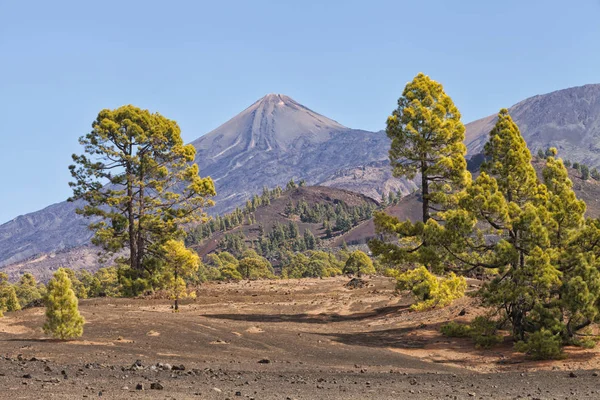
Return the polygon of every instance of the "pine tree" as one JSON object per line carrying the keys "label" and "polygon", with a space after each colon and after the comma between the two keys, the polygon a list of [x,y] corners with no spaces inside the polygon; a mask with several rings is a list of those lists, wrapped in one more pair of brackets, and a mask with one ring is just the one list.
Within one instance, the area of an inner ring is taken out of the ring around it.
{"label": "pine tree", "polygon": [[582,164],[580,169],[581,175],[581,179],[584,180],[584,181],[589,179],[590,175],[590,171],[588,166],[584,164]]}
{"label": "pine tree", "polygon": [[[423,74],[418,74],[405,88],[402,96],[398,101],[398,107],[388,119],[386,133],[392,141],[389,154],[394,176],[411,178],[421,174],[422,217],[420,222],[401,221],[397,218],[378,211],[374,219],[376,230],[382,236],[369,242],[369,246],[374,256],[382,256],[384,261],[393,264],[420,264],[434,270],[444,269],[446,265],[443,256],[432,241],[435,237],[429,237],[425,228],[437,229],[444,224],[444,211],[456,207],[460,190],[470,183],[471,177],[466,168],[466,148],[463,142],[465,135],[465,128],[460,119],[460,113],[450,97],[444,91],[442,85]],[[385,239],[394,238],[394,242]]]}
{"label": "pine tree", "polygon": [[463,199],[463,206],[474,214],[478,220],[483,221],[488,225],[489,230],[478,235],[481,239],[487,233],[495,233],[500,239],[487,247],[484,242],[470,247],[489,248],[483,255],[483,266],[498,268],[501,274],[482,290],[485,300],[491,305],[500,305],[507,310],[507,318],[512,323],[514,336],[520,339],[524,338],[528,315],[533,309],[539,296],[545,296],[558,285],[558,272],[550,263],[543,250],[550,246],[548,232],[544,227],[546,191],[540,184],[531,162],[531,155],[519,130],[506,109],[501,109],[496,124],[492,130],[484,151],[487,161],[482,164],[481,173]]}
{"label": "pine tree", "polygon": [[592,323],[599,314],[600,280],[597,258],[597,241],[600,237],[600,220],[584,220],[585,204],[575,196],[567,170],[562,161],[556,158],[556,148],[548,150],[541,183],[531,163],[531,155],[517,127],[506,110],[501,110],[496,124],[485,147],[486,162],[482,166],[480,175],[461,195],[458,209],[448,214],[446,221],[452,229],[436,232],[448,235],[452,232],[464,237],[463,246],[455,245],[460,242],[455,238],[454,245],[445,247],[456,259],[470,268],[482,268],[497,275],[480,290],[484,304],[503,311],[507,320],[512,326],[514,338],[523,342],[518,348],[535,350],[540,331],[559,339],[558,345],[571,342],[576,332]]}
{"label": "pine tree", "polygon": [[21,308],[14,286],[10,284],[8,280],[8,276],[6,273],[0,272],[0,307],[4,311],[12,312],[20,310]]}
{"label": "pine tree", "polygon": [[388,205],[387,198],[384,191],[382,191],[381,196],[380,204],[383,208],[387,206]]}
{"label": "pine tree", "polygon": [[127,262],[130,270],[123,270],[127,282],[145,280],[151,283],[157,272],[153,268],[161,263],[156,259],[162,245],[168,241],[181,235],[185,224],[206,220],[203,209],[212,205],[211,197],[216,195],[212,178],[200,178],[198,167],[194,162],[196,152],[193,146],[184,144],[177,123],[158,114],[127,105],[114,110],[102,109],[93,123],[91,132],[80,138],[80,143],[85,149],[85,155],[73,155],[74,165],[69,166],[74,182],[69,183],[73,189],[73,196],[70,200],[83,200],[84,206],[77,211],[87,217],[99,217],[99,221],[91,223],[90,228],[96,233],[92,243],[101,246],[107,254],[127,249]]}
{"label": "pine tree", "polygon": [[42,298],[42,294],[39,286],[34,276],[30,273],[25,273],[21,278],[15,289],[20,303],[24,307]]}
{"label": "pine tree", "polygon": [[50,334],[54,337],[62,340],[66,340],[80,337],[83,333],[84,318],[80,314],[78,310],[78,301],[72,289],[70,280],[65,270],[61,268],[55,273],[53,278],[48,284],[48,292],[46,298],[46,322],[43,327],[45,333]]}
{"label": "pine tree", "polygon": [[539,148],[537,153],[537,157],[541,160],[545,159],[546,158],[546,154],[545,154],[544,150],[541,149],[543,148]]}
{"label": "pine tree", "polygon": [[237,268],[239,272],[244,279],[271,278],[275,275],[272,266],[268,260],[263,257],[261,257],[253,250],[246,250],[240,260]]}
{"label": "pine tree", "polygon": [[304,241],[306,244],[306,248],[310,250],[311,250],[315,249],[316,245],[316,241],[314,236],[312,232],[308,229],[307,228],[304,232]]}
{"label": "pine tree", "polygon": [[360,250],[355,250],[357,251],[352,252],[347,260],[342,273],[349,274],[355,274],[359,276],[363,274],[375,274],[375,269],[372,261],[369,256]]}
{"label": "pine tree", "polygon": [[166,287],[174,301],[174,309],[177,313],[179,309],[179,299],[187,296],[186,288],[187,290],[186,279],[191,279],[198,271],[200,264],[200,257],[194,252],[186,248],[183,242],[175,240],[170,240],[163,246],[165,265],[162,278],[163,284]]}
{"label": "pine tree", "polygon": [[441,84],[420,73],[406,86],[402,95],[398,101],[398,107],[387,120],[386,132],[392,142],[389,154],[395,177],[414,178],[417,173],[421,174],[422,212],[422,222],[427,222],[439,206],[450,202],[455,189],[464,187],[470,180],[465,161],[466,148],[463,142],[465,137],[465,128],[460,119],[460,113],[449,96],[445,93]]}
{"label": "pine tree", "polygon": [[20,310],[21,308],[15,289],[13,285],[8,285],[1,289],[3,293],[0,293],[0,297],[2,297],[4,301],[5,309],[6,311],[11,312]]}

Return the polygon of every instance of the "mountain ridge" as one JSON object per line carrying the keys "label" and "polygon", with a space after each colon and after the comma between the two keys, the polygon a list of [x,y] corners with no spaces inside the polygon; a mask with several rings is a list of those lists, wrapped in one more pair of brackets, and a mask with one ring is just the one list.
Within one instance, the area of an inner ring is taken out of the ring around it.
{"label": "mountain ridge", "polygon": [[[258,100],[219,127],[191,142],[197,149],[196,159],[202,176],[211,176],[216,182],[217,190],[216,207],[208,211],[212,214],[221,213],[232,209],[266,186],[272,188],[293,179],[305,179],[308,185],[325,185],[359,192],[377,200],[381,193],[391,190],[412,193],[417,187],[413,181],[394,178],[391,174],[388,159],[389,140],[383,131],[375,132],[351,129],[304,106],[287,96],[279,94],[269,94]],[[529,97],[509,108],[532,152],[552,146],[559,148],[559,156],[594,166],[600,166],[600,84],[590,84]],[[0,226],[0,268],[42,254],[76,247],[88,243],[92,234],[87,228],[87,221],[74,213],[77,204],[62,202],[50,206],[42,210],[20,216]],[[466,142],[469,157],[480,153],[497,116],[491,115],[466,124]]]}
{"label": "mountain ridge", "polygon": [[[279,94],[269,94],[258,100],[219,127],[191,142],[197,151],[195,160],[202,176],[211,176],[215,182],[217,193],[216,206],[206,211],[213,215],[229,211],[266,187],[284,186],[291,179],[304,179],[310,186],[333,179],[340,170],[358,168],[373,162],[386,161],[389,141],[384,132],[373,132],[351,129],[306,107],[287,96]],[[92,236],[84,219],[74,213],[78,203],[60,202],[39,211],[27,214],[0,225],[0,268],[29,258],[41,253],[54,252],[87,244]],[[406,187],[405,192],[412,190],[412,186],[404,180],[386,176],[386,180],[392,182],[391,186],[398,188]],[[384,187],[380,181],[364,185],[365,193],[376,193]],[[335,182],[335,187],[343,188],[354,184],[343,179]]]}

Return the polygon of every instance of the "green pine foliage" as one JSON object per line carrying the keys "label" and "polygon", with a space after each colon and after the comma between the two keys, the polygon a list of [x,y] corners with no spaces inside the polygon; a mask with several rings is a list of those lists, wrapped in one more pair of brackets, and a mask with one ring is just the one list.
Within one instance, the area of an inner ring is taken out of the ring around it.
{"label": "green pine foliage", "polygon": [[212,178],[200,178],[198,165],[194,163],[196,152],[193,146],[184,144],[177,123],[159,114],[128,105],[114,110],[102,109],[93,123],[91,132],[79,139],[86,153],[73,156],[74,164],[69,167],[74,181],[70,184],[73,189],[73,197],[69,200],[83,200],[84,206],[77,212],[87,217],[94,217],[98,220],[89,225],[95,233],[92,243],[102,247],[106,254],[114,254],[126,249],[126,255],[119,263],[121,281],[126,292],[136,294],[160,283],[161,249],[166,242],[184,236],[183,226],[207,220],[203,210],[214,203],[210,198],[216,195]]}
{"label": "green pine foliage", "polygon": [[497,344],[501,343],[503,339],[502,335],[498,334],[497,322],[489,318],[480,316],[474,319],[470,324],[463,324],[452,321],[445,325],[441,326],[440,330],[443,335],[448,337],[467,338],[471,338],[477,348],[489,348]]}
{"label": "green pine foliage", "polygon": [[528,335],[527,340],[518,341],[515,345],[515,350],[519,352],[525,353],[532,358],[537,360],[558,359],[564,358],[564,355],[562,351],[562,340],[559,334],[554,333],[546,328],[541,328],[541,329]]}
{"label": "green pine foliage", "polygon": [[15,289],[13,285],[7,285],[6,287],[0,288],[0,295],[3,299],[5,308],[6,311],[11,312],[17,311],[21,309],[21,306],[18,299]]}
{"label": "green pine foliage", "polygon": [[403,291],[410,291],[414,296],[416,301],[410,308],[416,311],[422,311],[427,309],[444,307],[448,305],[453,301],[464,296],[466,288],[466,279],[451,273],[446,277],[438,277],[429,272],[423,265],[419,267],[402,273],[397,271],[389,273],[397,279],[397,289]]}
{"label": "green pine foliage", "polygon": [[421,181],[422,217],[420,222],[401,221],[397,218],[382,212],[375,213],[375,225],[377,232],[387,240],[376,239],[368,243],[374,256],[381,256],[384,263],[400,262],[410,264],[424,265],[433,270],[441,270],[445,268],[446,261],[443,253],[438,252],[428,236],[428,227],[434,228],[445,219],[444,210],[455,208],[457,201],[457,193],[471,182],[471,176],[466,167],[466,148],[463,142],[465,137],[465,128],[461,121],[460,113],[450,97],[445,93],[441,84],[420,73],[413,80],[407,84],[402,95],[398,101],[398,107],[387,120],[387,135],[392,141],[389,154],[394,176],[412,179],[420,173]]}
{"label": "green pine foliage", "polygon": [[375,269],[372,261],[370,257],[365,253],[359,250],[356,250],[350,254],[345,264],[343,269],[343,273],[348,274],[354,274],[358,276],[365,275],[371,275],[376,273]]}
{"label": "green pine foliage", "polygon": [[0,272],[0,317],[3,312],[10,312],[17,311],[21,309],[21,305],[18,298],[14,285],[11,285],[8,280],[8,276],[6,273]]}
{"label": "green pine foliage", "polygon": [[186,248],[185,244],[181,241],[173,240],[169,240],[163,247],[164,254],[163,257],[165,265],[162,269],[162,287],[166,289],[174,301],[174,309],[177,313],[179,309],[179,299],[191,296],[187,291],[187,282],[191,280],[198,272],[200,265],[200,258],[196,253]]}
{"label": "green pine foliage", "polygon": [[275,278],[274,271],[270,262],[265,258],[260,256],[253,250],[247,250],[239,261],[237,269],[243,279]]}
{"label": "green pine foliage", "polygon": [[308,251],[304,253],[294,253],[290,252],[284,256],[282,264],[282,278],[313,278],[320,277],[320,278],[337,276],[342,274],[342,269],[344,264],[338,256],[330,252],[318,251]]}
{"label": "green pine foliage", "polygon": [[78,301],[72,288],[68,273],[62,268],[55,273],[53,278],[48,284],[48,292],[45,299],[46,305],[46,322],[43,328],[45,333],[49,334],[58,339],[67,340],[80,337],[83,333],[84,318],[79,314],[78,307]]}
{"label": "green pine foliage", "polygon": [[26,307],[32,303],[42,299],[45,293],[46,289],[43,284],[38,284],[34,276],[30,273],[25,273],[21,278],[17,284],[15,288],[19,302],[22,307]]}
{"label": "green pine foliage", "polygon": [[586,165],[581,165],[580,171],[581,173],[581,179],[584,180],[584,181],[589,179],[590,177],[590,170],[588,166]]}

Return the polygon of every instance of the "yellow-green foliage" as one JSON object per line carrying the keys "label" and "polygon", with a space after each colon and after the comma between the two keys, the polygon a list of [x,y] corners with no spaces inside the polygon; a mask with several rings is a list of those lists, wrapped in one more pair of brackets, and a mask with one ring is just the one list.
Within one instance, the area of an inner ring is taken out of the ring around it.
{"label": "yellow-green foliage", "polygon": [[343,264],[336,255],[322,251],[309,251],[305,254],[299,253],[291,253],[286,255],[283,261],[282,270],[282,276],[285,278],[298,278],[321,277],[330,277],[342,274],[342,269]]}
{"label": "yellow-green foliage", "polygon": [[0,312],[5,311],[11,312],[20,310],[21,308],[18,298],[16,294],[15,287],[8,282],[8,275],[5,273],[0,273]]}
{"label": "yellow-green foliage", "polygon": [[414,310],[420,311],[432,308],[448,306],[454,300],[463,297],[467,286],[465,277],[457,277],[454,273],[450,273],[447,278],[437,277],[429,272],[424,266],[397,275],[397,288],[400,290],[410,290],[418,301],[410,307]]}
{"label": "yellow-green foliage", "polygon": [[14,286],[8,285],[0,290],[3,290],[0,294],[4,301],[6,311],[11,312],[20,310],[21,306],[18,300]]}
{"label": "yellow-green foliage", "polygon": [[84,319],[80,314],[78,310],[78,301],[72,288],[71,282],[66,271],[61,268],[55,273],[53,278],[48,284],[48,292],[46,298],[46,322],[43,328],[45,333],[50,334],[54,337],[63,340],[79,337],[83,334]]}
{"label": "yellow-green foliage", "polygon": [[221,280],[239,280],[243,279],[242,276],[238,270],[239,262],[234,256],[227,252],[222,252],[218,254],[210,254],[207,258],[208,274],[212,275]]}
{"label": "yellow-green foliage", "polygon": [[562,339],[559,334],[554,334],[550,331],[542,327],[540,330],[530,334],[526,339],[526,341],[520,341],[515,344],[515,349],[519,352],[525,353],[534,359],[560,359],[564,357],[562,350]]}
{"label": "yellow-green foliage", "polygon": [[162,270],[162,284],[169,292],[171,296],[175,301],[175,309],[178,310],[178,299],[188,297],[186,279],[192,278],[197,272],[199,268],[200,262],[199,256],[194,252],[186,248],[184,242],[173,240],[168,240],[163,247],[164,254],[163,257],[165,265]]}
{"label": "yellow-green foliage", "polygon": [[474,342],[477,348],[488,348],[494,345],[502,342],[502,336],[497,333],[497,324],[494,320],[481,316],[476,318],[469,324],[462,324],[452,321],[442,326],[440,330],[443,335],[450,337],[471,338]]}
{"label": "yellow-green foliage", "polygon": [[274,272],[270,262],[265,258],[260,256],[253,250],[248,250],[244,252],[238,264],[238,271],[244,279],[274,278]]}
{"label": "yellow-green foliage", "polygon": [[465,158],[466,148],[464,144],[465,128],[461,121],[461,114],[452,100],[445,92],[442,85],[420,72],[412,81],[407,84],[398,102],[398,106],[387,120],[386,134],[392,140],[389,154],[394,176],[412,179],[417,174],[421,174],[422,219],[416,222],[404,221],[383,212],[375,213],[374,221],[377,232],[396,240],[392,241],[375,239],[369,242],[370,249],[375,256],[380,256],[382,262],[392,264],[403,263],[407,265],[414,264],[426,265],[433,270],[441,272],[446,264],[446,253],[441,251],[428,239],[425,228],[445,219],[444,210],[455,208],[457,201],[457,193],[471,182],[471,174],[467,171]]}
{"label": "yellow-green foliage", "polygon": [[448,337],[463,338],[470,337],[471,333],[471,326],[467,324],[463,324],[453,321],[450,322],[441,326],[440,331],[443,335]]}
{"label": "yellow-green foliage", "polygon": [[84,284],[80,281],[76,273],[72,269],[68,268],[63,268],[68,275],[70,280],[71,280],[72,288],[76,296],[80,299],[84,299],[88,297],[88,291]]}
{"label": "yellow-green foliage", "polygon": [[42,290],[44,290],[43,285],[38,285],[34,276],[30,273],[25,273],[21,278],[15,289],[20,303],[24,307],[33,302],[42,298]]}
{"label": "yellow-green foliage", "polygon": [[119,272],[124,293],[134,295],[160,284],[162,247],[169,240],[182,237],[185,224],[206,221],[205,208],[214,204],[210,198],[216,195],[214,184],[210,177],[202,178],[199,174],[199,166],[194,163],[196,151],[193,145],[184,143],[177,123],[161,115],[128,104],[113,110],[105,109],[99,112],[90,132],[78,140],[87,154],[73,156],[74,165],[69,166],[72,177],[73,199],[83,200],[83,207],[76,211],[87,217],[96,217],[90,227],[95,233],[92,242],[111,255],[123,249],[128,250],[121,263],[128,264],[129,268]]}
{"label": "yellow-green foliage", "polygon": [[385,270],[384,268],[383,275],[386,277],[395,278],[393,279],[398,279],[398,278],[401,273],[399,270],[392,268],[386,268]]}
{"label": "yellow-green foliage", "polygon": [[355,250],[357,251],[352,252],[349,257],[345,264],[343,271],[345,273],[355,274],[359,275],[364,274],[368,275],[375,274],[375,269],[372,261],[369,256],[360,250]]}

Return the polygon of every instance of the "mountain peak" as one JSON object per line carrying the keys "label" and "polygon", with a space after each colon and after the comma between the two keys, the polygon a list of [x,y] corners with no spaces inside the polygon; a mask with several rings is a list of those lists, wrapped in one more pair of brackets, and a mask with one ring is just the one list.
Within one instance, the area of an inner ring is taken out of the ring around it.
{"label": "mountain peak", "polygon": [[208,156],[214,159],[242,151],[284,151],[298,141],[315,143],[324,141],[329,139],[332,133],[349,129],[335,121],[313,111],[288,96],[282,94],[270,93],[259,99],[246,109],[219,127],[191,143],[199,150],[205,150],[204,157]]}

